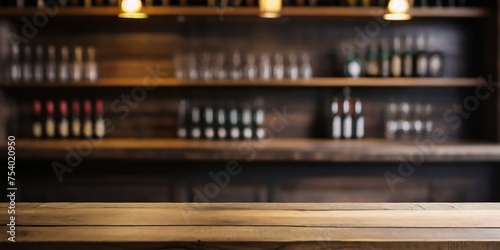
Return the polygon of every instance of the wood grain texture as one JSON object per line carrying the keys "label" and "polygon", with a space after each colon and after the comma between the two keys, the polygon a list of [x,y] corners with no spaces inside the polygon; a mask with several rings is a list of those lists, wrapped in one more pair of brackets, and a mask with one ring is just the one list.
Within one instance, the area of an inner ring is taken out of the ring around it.
{"label": "wood grain texture", "polygon": [[[349,242],[500,242],[500,221],[492,218],[499,218],[498,204],[421,204],[415,203],[403,204],[318,204],[270,204],[223,204],[137,203],[133,204],[121,203],[19,203],[17,207],[17,228],[16,241],[21,242],[66,242],[70,243],[93,242],[107,243],[118,242],[152,243],[185,242]],[[0,218],[1,223],[7,223],[7,216],[3,213]]]}
{"label": "wood grain texture", "polygon": [[101,87],[139,87],[143,86],[172,87],[473,87],[481,85],[478,79],[472,78],[360,78],[356,79],[340,77],[332,78],[316,78],[308,80],[211,80],[204,80],[194,81],[178,80],[174,78],[151,78],[117,78],[101,79],[96,82],[66,83],[45,83],[37,84],[29,83],[7,84],[1,84],[0,87],[7,88],[58,88]]}
{"label": "wood grain texture", "polygon": [[[278,242],[265,243],[245,242],[228,243],[220,242],[208,242],[186,243],[179,243],[79,243],[71,244],[71,249],[76,250],[86,250],[90,249],[103,250],[186,250],[194,249],[199,250],[225,250],[229,249],[234,250],[328,250],[332,249],[339,250],[358,250],[362,249],[377,250],[426,250],[430,249],[449,250],[496,250],[500,249],[500,244],[493,242],[428,242],[424,243],[420,242]],[[19,243],[9,245],[10,249],[16,250],[21,249],[56,250],[68,250],[68,243]]]}
{"label": "wood grain texture", "polygon": [[344,140],[340,141],[315,139],[270,139],[263,141],[204,141],[173,139],[115,139],[93,140],[36,140],[18,139],[17,144],[18,157],[22,159],[36,158],[41,159],[63,159],[68,156],[69,148],[73,151],[91,149],[90,155],[84,151],[87,159],[143,159],[217,161],[239,160],[248,161],[307,161],[330,162],[398,162],[405,159],[422,157],[427,162],[500,162],[500,145],[496,143],[450,142],[429,146],[411,141],[392,141],[380,139],[350,140]]}
{"label": "wood grain texture", "polygon": [[[254,7],[242,7],[238,8],[232,7],[225,8],[217,7],[179,7],[173,6],[163,7],[157,6],[155,7],[144,7],[142,12],[152,16],[186,15],[211,16],[215,16],[221,13],[228,16],[258,16],[259,12],[258,8]],[[385,8],[379,7],[358,8],[356,7],[283,7],[282,12],[282,16],[317,16],[340,17],[365,17],[382,16],[385,12]],[[489,11],[484,8],[478,8],[469,7],[465,8],[413,8],[410,12],[413,17],[420,18],[484,18],[489,16]],[[116,7],[95,7],[89,8],[67,7],[62,9],[56,14],[62,16],[116,16],[120,13],[120,9]],[[12,8],[0,8],[0,15],[7,17],[30,16],[36,13],[39,9],[31,8],[22,9]]]}

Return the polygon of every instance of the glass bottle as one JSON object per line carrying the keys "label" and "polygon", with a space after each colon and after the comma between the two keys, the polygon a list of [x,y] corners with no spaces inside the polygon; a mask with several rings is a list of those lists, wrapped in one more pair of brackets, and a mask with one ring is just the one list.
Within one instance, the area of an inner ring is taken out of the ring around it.
{"label": "glass bottle", "polygon": [[354,78],[356,78],[360,77],[362,70],[361,60],[354,54],[352,54],[347,57],[345,68],[345,72],[346,76]]}
{"label": "glass bottle", "polygon": [[55,46],[51,45],[49,45],[47,51],[47,62],[45,70],[46,70],[45,75],[48,82],[55,82],[57,79],[57,73],[56,54],[56,50]]}
{"label": "glass bottle", "polygon": [[393,40],[393,51],[391,57],[390,67],[391,71],[391,76],[394,77],[400,77],[401,75],[402,67],[401,48],[401,41],[399,36],[395,36]]}
{"label": "glass bottle", "polygon": [[17,82],[21,81],[22,76],[22,72],[20,60],[20,56],[19,45],[17,44],[13,44],[12,46],[10,62],[9,77],[12,82]]}
{"label": "glass bottle", "polygon": [[285,71],[284,66],[283,57],[280,53],[276,53],[274,57],[274,58],[273,77],[278,80],[282,80],[284,77]]}
{"label": "glass bottle", "polygon": [[183,56],[182,54],[176,54],[174,57],[174,61],[175,75],[177,79],[181,80],[182,79],[186,79],[187,77],[187,73],[186,75],[184,66],[185,67],[184,63]]}
{"label": "glass bottle", "polygon": [[301,56],[301,61],[300,70],[299,74],[302,79],[309,79],[313,77],[313,70],[310,61],[310,57],[308,53],[303,53]]}
{"label": "glass bottle", "polygon": [[189,80],[194,80],[198,79],[198,72],[196,56],[192,53],[189,53],[187,57],[187,62],[188,76]]}
{"label": "glass bottle", "polygon": [[403,68],[402,73],[404,77],[412,77],[413,75],[413,60],[412,45],[413,37],[409,35],[406,36],[405,48],[405,52],[403,55]]}
{"label": "glass bottle", "polygon": [[289,53],[288,55],[288,59],[289,63],[287,69],[287,77],[293,80],[295,80],[299,78],[299,69],[297,63],[297,57],[295,53]]}
{"label": "glass bottle", "polygon": [[388,44],[387,39],[382,39],[380,42],[379,46],[379,50],[378,54],[379,58],[379,65],[380,69],[379,72],[381,77],[389,77],[390,75],[390,64],[388,54]]}
{"label": "glass bottle", "polygon": [[246,57],[246,63],[244,71],[244,75],[246,79],[248,79],[253,80],[257,78],[258,72],[256,61],[255,57],[253,53],[248,53]]}
{"label": "glass bottle", "polygon": [[24,46],[24,50],[22,71],[23,81],[25,82],[29,82],[33,80],[33,73],[31,48],[29,45],[25,45],[27,46]]}
{"label": "glass bottle", "polygon": [[204,52],[201,57],[200,74],[202,79],[207,80],[213,79],[212,78],[212,72],[210,68],[210,63],[211,57],[210,53],[206,52]]}
{"label": "glass bottle", "polygon": [[215,60],[214,65],[212,71],[212,77],[215,79],[220,79],[218,80],[226,79],[226,72],[224,67],[225,63],[225,57],[223,53],[217,53],[215,57]]}
{"label": "glass bottle", "polygon": [[43,64],[44,66],[43,59],[43,48],[41,45],[37,45],[35,48],[35,54],[34,73],[34,80],[37,82],[42,82],[44,79],[44,71]]}
{"label": "glass bottle", "polygon": [[230,72],[230,78],[234,80],[238,80],[242,78],[241,67],[241,55],[239,51],[237,50],[233,52],[232,57],[232,64]]}
{"label": "glass bottle", "polygon": [[255,101],[253,115],[253,120],[254,134],[256,139],[260,140],[264,139],[266,135],[264,127],[265,121],[265,120],[264,99],[262,97],[258,97]]}
{"label": "glass bottle", "polygon": [[58,73],[58,77],[59,81],[63,82],[67,82],[69,78],[69,50],[67,46],[63,46],[62,48],[61,46],[61,60],[58,66],[59,68]]}
{"label": "glass bottle", "polygon": [[78,46],[74,48],[74,61],[72,64],[72,68],[71,72],[72,76],[72,81],[78,82],[83,80],[83,52],[82,47]]}
{"label": "glass bottle", "polygon": [[338,98],[333,98],[331,105],[331,109],[330,130],[330,137],[334,139],[341,139],[342,137],[342,118],[340,114],[339,106],[339,102]]}
{"label": "glass bottle", "polygon": [[259,74],[261,79],[268,80],[271,78],[271,64],[269,56],[266,54],[262,54],[260,58],[259,69]]}
{"label": "glass bottle", "polygon": [[422,35],[417,38],[417,42],[416,43],[417,47],[417,51],[415,55],[414,56],[414,73],[416,77],[424,77],[428,76],[428,55],[426,50],[427,48],[427,36]]}
{"label": "glass bottle", "polygon": [[80,110],[80,103],[79,101],[75,99],[72,104],[72,117],[71,126],[72,136],[75,138],[77,138],[81,136],[81,129]]}
{"label": "glass bottle", "polygon": [[353,125],[354,125],[353,132],[354,138],[359,139],[360,139],[364,138],[365,134],[365,119],[363,115],[362,114],[362,103],[360,99],[356,99],[355,102],[354,106],[354,110]]}
{"label": "glass bottle", "polygon": [[91,82],[93,82],[97,81],[99,77],[98,66],[96,59],[96,53],[94,48],[92,47],[88,47],[87,50],[87,60],[85,64],[85,79]]}
{"label": "glass bottle", "polygon": [[177,118],[177,137],[180,138],[184,139],[187,138],[186,116],[187,108],[187,101],[185,100],[181,100],[179,104]]}
{"label": "glass bottle", "polygon": [[395,139],[398,132],[399,131],[397,119],[397,104],[393,101],[392,101],[387,105],[386,109],[385,122],[385,138],[390,140]]}
{"label": "glass bottle", "polygon": [[378,62],[376,59],[373,47],[373,44],[371,44],[367,49],[365,57],[365,69],[366,75],[370,77],[374,77],[379,76],[379,69]]}

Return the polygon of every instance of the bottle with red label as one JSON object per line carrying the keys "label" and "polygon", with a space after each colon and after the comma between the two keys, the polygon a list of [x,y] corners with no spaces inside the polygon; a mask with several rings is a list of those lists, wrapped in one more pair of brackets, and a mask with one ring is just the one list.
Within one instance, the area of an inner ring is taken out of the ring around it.
{"label": "bottle with red label", "polygon": [[41,138],[43,135],[42,115],[42,105],[40,101],[38,100],[34,100],[33,105],[33,118],[32,131],[33,137],[37,138]]}
{"label": "bottle with red label", "polygon": [[92,104],[90,100],[89,99],[85,99],[87,100],[84,100],[84,111],[83,130],[83,136],[87,138],[91,138],[93,134],[92,112]]}
{"label": "bottle with red label", "polygon": [[66,101],[65,100],[61,100],[59,105],[60,113],[60,117],[58,125],[58,135],[62,138],[68,138],[69,134],[69,130],[68,113],[68,105]]}
{"label": "bottle with red label", "polygon": [[47,102],[46,100],[46,108],[47,112],[45,122],[45,134],[47,138],[53,138],[55,137],[55,133],[56,127],[54,117],[54,104],[52,100],[48,100]]}
{"label": "bottle with red label", "polygon": [[71,135],[76,138],[80,137],[81,135],[81,129],[80,110],[80,102],[77,100],[73,100],[72,105],[72,110],[71,129]]}
{"label": "bottle with red label", "polygon": [[105,122],[103,117],[104,113],[103,106],[103,102],[101,99],[97,99],[95,103],[96,112],[95,121],[94,131],[97,138],[103,138],[106,132],[105,131]]}

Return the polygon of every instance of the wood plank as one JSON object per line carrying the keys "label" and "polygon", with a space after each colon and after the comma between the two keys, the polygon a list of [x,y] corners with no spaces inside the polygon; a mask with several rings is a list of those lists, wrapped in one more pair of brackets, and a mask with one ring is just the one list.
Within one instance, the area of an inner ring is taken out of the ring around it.
{"label": "wood plank", "polygon": [[411,156],[422,156],[426,162],[500,162],[500,144],[496,143],[476,142],[449,142],[427,147],[411,141],[392,141],[381,139],[347,140],[338,141],[323,139],[270,139],[263,141],[202,141],[175,139],[124,139],[84,140],[41,140],[17,139],[18,157],[22,159],[34,158],[45,159],[57,159],[66,157],[69,148],[76,149],[88,146],[93,150],[86,158],[99,159],[128,159],[135,158],[142,159],[226,161],[230,160],[275,161],[365,162],[384,162],[393,161],[398,162]]}
{"label": "wood plank", "polygon": [[20,83],[12,84],[4,83],[0,85],[3,88],[51,88],[106,87],[124,87],[147,86],[170,87],[472,87],[479,86],[480,82],[475,78],[361,78],[355,79],[342,77],[320,78],[292,80],[200,80],[196,81],[180,80],[173,78],[114,78],[102,79],[93,83],[89,82],[73,83],[66,84],[62,83],[43,83],[39,84],[29,83]]}
{"label": "wood plank", "polygon": [[[178,15],[215,16],[222,13],[226,16],[258,16],[259,10],[255,7],[244,7],[236,8],[230,7],[223,9],[219,7],[195,6],[186,7],[178,6],[157,6],[153,7],[144,7],[142,12],[152,16],[163,16]],[[381,7],[367,7],[363,8],[355,7],[323,7],[283,7],[282,12],[282,16],[317,16],[340,17],[367,17],[380,16],[385,13],[385,8]],[[431,7],[429,8],[412,8],[410,13],[413,17],[418,18],[440,17],[443,18],[483,18],[489,16],[489,11],[484,8],[476,8],[472,7],[462,8],[443,8]],[[56,15],[63,16],[116,16],[120,13],[120,9],[116,7],[94,7],[90,8],[66,7],[60,10]],[[8,17],[27,16],[31,16],[39,10],[31,7],[22,9],[14,8],[0,8],[0,15]]]}
{"label": "wood plank", "polygon": [[[250,209],[240,210],[206,211],[157,208],[128,208],[127,210],[114,208],[88,208],[66,209],[36,208],[32,210],[19,210],[20,214],[16,222],[21,226],[34,226],[38,225],[51,226],[69,226],[73,225],[98,226],[186,226],[192,225],[215,226],[288,226],[315,227],[332,227],[337,228],[350,227],[416,228],[420,227],[431,228],[500,228],[500,220],[494,220],[490,218],[500,218],[500,210],[448,210],[444,211],[426,210],[337,211],[312,211],[274,210],[254,210]],[[2,223],[7,223],[2,218]]]}
{"label": "wood plank", "polygon": [[[469,242],[485,242],[498,241],[500,237],[500,229],[460,228],[409,228],[405,229],[397,228],[351,228],[312,228],[290,227],[259,227],[237,226],[172,226],[168,227],[128,226],[102,226],[98,227],[92,226],[56,226],[52,227],[17,227],[19,235],[15,237],[17,242],[195,242],[199,241],[206,242],[301,242],[322,241],[345,242],[444,242],[448,241]],[[5,236],[0,242],[6,242]]]}
{"label": "wood plank", "polygon": [[124,209],[131,208],[156,208],[169,209],[186,210],[209,211],[213,209],[222,210],[244,210],[248,209],[257,210],[288,210],[305,211],[358,210],[500,210],[500,203],[243,203],[150,203],[94,203],[90,202],[82,203],[38,203],[24,202],[16,205],[24,210],[39,208],[56,209],[104,208],[120,208]]}

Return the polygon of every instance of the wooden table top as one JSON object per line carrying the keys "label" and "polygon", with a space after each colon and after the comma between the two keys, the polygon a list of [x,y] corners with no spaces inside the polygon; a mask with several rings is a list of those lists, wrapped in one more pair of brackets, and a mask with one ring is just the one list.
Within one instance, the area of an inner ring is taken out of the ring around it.
{"label": "wooden table top", "polygon": [[[500,242],[500,203],[313,203],[306,204],[284,203],[209,203],[205,204],[199,203],[17,203],[16,208],[16,242],[91,242],[95,243],[112,242],[165,242],[349,242]],[[6,211],[0,214],[0,223],[5,226],[9,219]],[[7,243],[7,237],[1,237],[0,242]],[[2,208],[8,207],[8,203],[1,203]]]}

